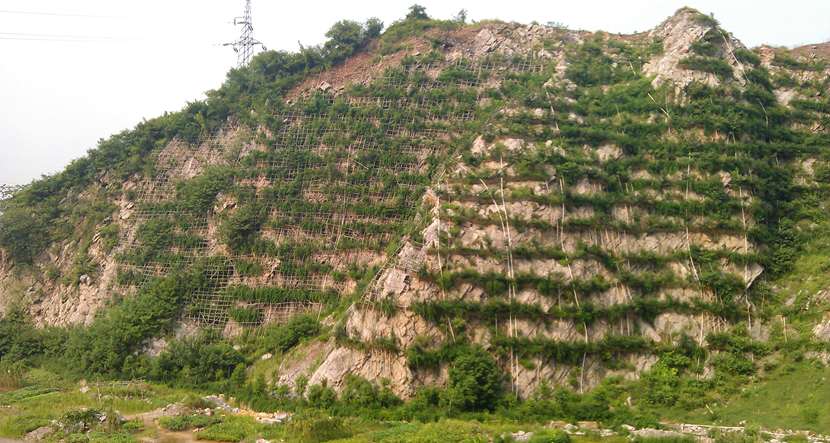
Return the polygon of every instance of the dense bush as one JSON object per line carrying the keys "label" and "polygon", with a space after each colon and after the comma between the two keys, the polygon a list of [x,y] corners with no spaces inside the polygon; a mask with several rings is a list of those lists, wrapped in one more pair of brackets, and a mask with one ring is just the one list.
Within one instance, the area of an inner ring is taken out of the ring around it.
{"label": "dense bush", "polygon": [[337,299],[337,293],[332,291],[326,292],[312,291],[300,288],[296,289],[277,287],[252,288],[241,285],[228,288],[227,293],[231,298],[251,302],[274,303],[306,301],[317,302],[330,302]]}
{"label": "dense bush", "polygon": [[571,439],[569,434],[563,430],[559,429],[554,430],[549,432],[537,432],[530,438],[529,443],[570,443]]}
{"label": "dense bush", "polygon": [[230,182],[230,178],[225,170],[217,168],[208,168],[204,173],[196,177],[185,180],[179,181],[175,183],[178,194],[178,199],[181,203],[184,209],[198,214],[202,214],[212,209],[216,198],[217,194],[228,186]]}
{"label": "dense bush", "polygon": [[501,384],[503,376],[495,361],[485,349],[478,345],[465,348],[450,364],[448,385],[446,393],[446,402],[451,409],[463,411],[472,411],[493,410],[500,401],[503,395]]}
{"label": "dense bush", "polygon": [[329,39],[323,46],[323,52],[329,63],[339,63],[351,56],[367,44],[372,39],[379,37],[383,28],[383,22],[376,18],[372,18],[363,24],[347,20],[342,20],[334,24],[326,34]]}
{"label": "dense bush", "polygon": [[585,87],[609,84],[614,84],[635,78],[636,74],[620,65],[616,66],[612,58],[603,53],[603,48],[601,44],[597,42],[585,42],[585,44],[581,45],[571,57],[570,64],[565,71],[566,75],[577,85]]}
{"label": "dense bush", "polygon": [[691,56],[682,60],[677,64],[680,66],[687,69],[709,72],[715,75],[722,80],[725,80],[731,77],[733,73],[733,69],[726,61],[718,59],[696,56]]}
{"label": "dense bush", "polygon": [[245,323],[249,324],[252,323],[257,324],[261,322],[263,317],[261,309],[256,308],[248,308],[236,307],[228,310],[228,315],[234,320],[239,323]]}
{"label": "dense bush", "polygon": [[301,441],[326,441],[346,436],[343,427],[343,420],[338,417],[331,417],[321,411],[315,410],[306,410],[292,416],[292,418],[286,426],[286,435],[294,439]]}
{"label": "dense bush", "polygon": [[182,304],[193,284],[193,280],[182,275],[171,274],[164,278],[149,281],[143,285],[136,296],[125,300],[120,304],[109,310],[105,316],[98,317],[90,326],[76,326],[70,329],[66,343],[62,345],[64,359],[69,367],[90,374],[117,376],[125,369],[125,362],[135,354],[144,340],[162,333],[180,313]]}
{"label": "dense bush", "polygon": [[32,263],[37,256],[49,242],[48,229],[48,224],[44,217],[34,212],[31,208],[19,207],[7,207],[3,204],[0,208],[0,246],[8,255],[11,260],[20,263]]}
{"label": "dense bush", "polygon": [[[185,386],[206,387],[218,383],[219,387],[233,376],[236,369],[241,365],[245,368],[245,359],[233,346],[225,342],[218,341],[215,333],[204,331],[197,336],[174,341],[152,362],[150,374],[153,378],[170,383],[179,384]],[[239,384],[238,380],[233,381]]]}
{"label": "dense bush", "polygon": [[162,417],[158,419],[158,424],[166,429],[176,431],[181,431],[192,428],[203,428],[223,422],[222,421],[221,417],[201,415],[197,414],[198,415],[182,415],[175,417]]}
{"label": "dense bush", "polygon": [[21,310],[13,305],[8,308],[10,308],[0,320],[0,361],[15,362],[19,362],[23,361],[29,357],[41,354],[44,350],[44,332],[36,328],[29,317]]}
{"label": "dense bush", "polygon": [[286,325],[283,325],[271,328],[266,334],[264,341],[266,348],[275,352],[283,352],[287,351],[298,344],[302,339],[315,336],[319,331],[319,323],[314,315],[293,316]]}

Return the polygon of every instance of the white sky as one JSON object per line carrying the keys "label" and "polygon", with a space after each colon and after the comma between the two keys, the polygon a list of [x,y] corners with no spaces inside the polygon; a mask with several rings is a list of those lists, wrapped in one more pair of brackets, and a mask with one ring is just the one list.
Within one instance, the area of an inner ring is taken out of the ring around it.
{"label": "white sky", "polygon": [[[106,0],[33,0],[23,1],[0,0],[0,184],[23,184],[41,176],[62,170],[69,161],[82,156],[101,139],[135,126],[139,121],[182,109],[188,101],[203,99],[205,91],[220,87],[228,69],[236,65],[236,53],[220,44],[235,41],[241,30],[232,24],[233,17],[243,15],[245,0],[146,0],[129,2]],[[468,20],[498,19],[523,23],[555,21],[576,29],[628,33],[652,29],[682,6],[689,6],[706,13],[713,12],[723,27],[749,47],[765,44],[790,47],[830,40],[830,1],[826,0],[643,0],[592,0],[570,1],[532,0],[489,1],[449,0],[397,0],[290,2],[252,0],[254,36],[270,49],[298,50],[298,42],[311,46],[325,41],[325,32],[339,19],[362,21],[376,15],[387,25],[404,17],[413,3],[424,5],[430,17],[448,19],[462,9],[468,9]]]}

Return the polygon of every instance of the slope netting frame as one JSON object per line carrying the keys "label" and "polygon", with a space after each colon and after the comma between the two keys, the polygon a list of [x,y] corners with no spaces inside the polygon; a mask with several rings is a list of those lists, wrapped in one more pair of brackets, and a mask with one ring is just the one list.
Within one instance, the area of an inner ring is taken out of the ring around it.
{"label": "slope netting frame", "polygon": [[[276,228],[273,235],[279,241],[294,239],[318,241],[330,240],[322,252],[336,251],[339,238],[347,239],[359,245],[384,244],[399,239],[398,250],[387,257],[387,266],[410,268],[406,263],[396,263],[396,255],[410,237],[387,232],[367,234],[350,228],[348,224],[367,223],[381,226],[385,223],[410,223],[410,232],[417,227],[411,216],[399,217],[392,216],[374,217],[349,212],[347,203],[366,201],[380,205],[395,199],[381,190],[365,192],[365,188],[382,185],[379,179],[360,185],[344,179],[356,170],[367,172],[371,168],[359,163],[359,152],[382,152],[386,150],[374,140],[351,134],[347,121],[327,113],[315,114],[303,109],[305,98],[300,98],[272,117],[283,125],[267,137],[274,142],[264,148],[273,152],[301,150],[315,154],[321,161],[286,158],[265,163],[257,162],[251,170],[246,163],[246,155],[261,149],[252,140],[254,134],[262,134],[262,128],[227,125],[212,134],[203,134],[196,140],[177,139],[152,154],[158,167],[152,179],[137,188],[135,220],[142,222],[168,217],[182,208],[176,202],[176,181],[188,178],[188,174],[214,164],[248,171],[249,177],[260,177],[273,186],[275,182],[298,181],[303,187],[302,197],[306,200],[341,204],[337,212],[321,211],[302,214],[293,211],[290,216],[312,219],[321,224],[313,233],[299,225]],[[394,175],[395,187],[416,190],[419,185],[398,179],[398,175],[424,173],[427,159],[447,149],[451,139],[458,129],[473,118],[488,76],[506,73],[541,72],[551,60],[540,63],[529,61],[504,67],[500,64],[461,59],[453,62],[440,62],[422,65],[401,66],[397,74],[378,77],[373,84],[383,87],[411,87],[416,80],[417,91],[426,93],[441,88],[469,90],[475,95],[474,107],[454,113],[460,102],[456,98],[430,96],[389,98],[379,92],[374,96],[343,94],[323,97],[330,107],[339,100],[357,113],[360,108],[368,110],[368,116],[356,120],[376,128],[373,138],[400,139],[399,151],[412,156],[410,161],[385,164],[379,168]],[[245,280],[238,271],[231,270],[214,289],[193,291],[186,304],[204,308],[187,310],[187,318],[203,324],[218,325],[228,321],[228,310],[238,306],[264,311],[274,304],[235,300],[225,292],[236,281]],[[278,275],[260,286],[277,284],[283,287],[322,291],[333,289],[342,294],[346,289],[329,275]],[[127,285],[112,283],[112,289],[124,293],[136,292],[150,278],[164,276],[175,267],[163,263],[149,262],[141,266],[124,264],[142,278]],[[206,240],[190,250],[171,248],[160,252],[181,256],[180,265],[191,268],[200,258],[211,257]],[[324,158],[347,157],[337,165],[345,177],[320,177],[307,173],[319,169]],[[262,260],[260,255],[231,254],[226,257],[232,269],[235,260]],[[206,237],[212,225],[205,217],[192,230]],[[118,247],[122,254],[138,247],[133,234]],[[413,116],[402,122],[385,121],[392,110]],[[463,71],[462,80],[441,77],[448,67]],[[299,312],[311,302],[283,302],[280,307],[295,306]],[[421,196],[404,198],[403,205],[411,207],[417,206]],[[241,326],[252,327],[268,323],[270,317],[264,316],[262,322],[238,322]],[[268,221],[278,214],[276,202],[269,202]],[[344,186],[340,194],[329,191],[333,184]],[[347,191],[348,187],[364,191]]]}

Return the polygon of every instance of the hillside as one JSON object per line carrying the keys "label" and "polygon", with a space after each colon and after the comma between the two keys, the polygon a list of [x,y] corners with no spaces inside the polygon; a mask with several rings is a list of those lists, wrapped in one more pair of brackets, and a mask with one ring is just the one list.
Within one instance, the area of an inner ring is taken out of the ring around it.
{"label": "hillside", "polygon": [[[306,385],[345,391],[360,377],[379,383],[399,398],[425,401],[429,386],[444,390],[450,409],[492,409],[501,398],[532,399],[558,385],[582,394],[577,419],[600,419],[628,407],[649,414],[704,414],[711,404],[773,377],[777,367],[806,359],[824,367],[828,359],[828,221],[824,207],[830,186],[830,75],[825,44],[789,50],[764,47],[751,50],[709,17],[684,7],[650,32],[627,36],[494,21],[470,25],[433,20],[417,9],[382,33],[375,27],[339,21],[325,45],[296,54],[268,51],[257,56],[249,67],[229,72],[226,82],[202,101],[109,138],[60,173],[17,189],[3,203],[0,217],[2,361],[59,362],[83,375],[221,386],[242,365],[242,380],[259,378],[274,389],[284,385],[301,395]],[[470,361],[492,362],[498,377],[473,381],[491,390],[469,395],[459,371]],[[808,413],[798,418],[800,426],[827,429]],[[816,414],[830,413],[827,404],[815,405]],[[208,362],[199,355],[224,355]]]}

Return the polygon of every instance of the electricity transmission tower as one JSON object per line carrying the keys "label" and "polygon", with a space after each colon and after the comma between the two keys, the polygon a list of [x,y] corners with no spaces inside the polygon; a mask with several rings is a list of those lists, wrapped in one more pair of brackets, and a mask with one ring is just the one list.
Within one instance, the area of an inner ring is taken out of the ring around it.
{"label": "electricity transmission tower", "polygon": [[246,0],[244,17],[236,17],[234,20],[234,25],[243,25],[241,37],[234,42],[224,44],[224,46],[231,45],[237,54],[237,68],[241,68],[248,65],[254,53],[254,47],[258,45],[262,46],[262,50],[266,50],[265,45],[253,38],[253,29],[251,17],[251,0]]}

